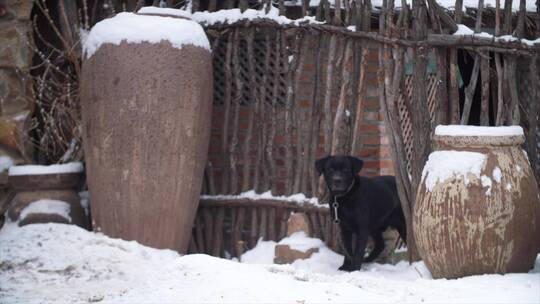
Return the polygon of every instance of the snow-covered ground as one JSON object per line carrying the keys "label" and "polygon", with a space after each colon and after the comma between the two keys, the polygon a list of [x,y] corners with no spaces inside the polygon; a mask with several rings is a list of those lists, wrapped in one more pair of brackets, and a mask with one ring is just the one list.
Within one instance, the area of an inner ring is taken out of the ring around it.
{"label": "snow-covered ground", "polygon": [[242,259],[245,263],[202,255],[179,255],[173,251],[152,249],[133,242],[129,242],[86,231],[73,225],[53,224],[35,224],[20,228],[9,222],[0,232],[0,303],[7,303],[194,303],[348,303],[381,302],[388,303],[419,302],[434,303],[540,303],[540,256],[537,260],[535,268],[527,274],[488,275],[476,276],[455,280],[433,280],[422,262],[410,264],[404,262],[394,265],[367,264],[362,270],[350,273],[338,271],[343,257],[323,246],[312,258],[289,265],[270,265],[275,242],[262,242],[252,251],[245,254]]}

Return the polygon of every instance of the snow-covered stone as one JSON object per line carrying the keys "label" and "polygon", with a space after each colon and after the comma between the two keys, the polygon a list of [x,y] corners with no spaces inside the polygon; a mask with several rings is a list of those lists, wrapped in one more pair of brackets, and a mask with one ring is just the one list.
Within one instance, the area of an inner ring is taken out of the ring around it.
{"label": "snow-covered stone", "polygon": [[9,168],[9,176],[32,175],[57,174],[64,173],[78,173],[84,170],[82,162],[71,162],[71,163],[51,165],[47,166],[37,165],[27,165],[13,166]]}
{"label": "snow-covered stone", "polygon": [[64,218],[69,222],[73,221],[70,216],[71,209],[69,204],[63,201],[47,199],[42,199],[31,203],[27,206],[20,212],[19,219],[20,221],[24,221],[30,214],[50,214],[58,215]]}

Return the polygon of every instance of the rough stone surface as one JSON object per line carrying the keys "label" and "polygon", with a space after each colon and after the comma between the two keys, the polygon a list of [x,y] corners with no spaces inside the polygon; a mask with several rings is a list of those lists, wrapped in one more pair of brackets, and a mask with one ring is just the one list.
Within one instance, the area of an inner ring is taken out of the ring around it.
{"label": "rough stone surface", "polygon": [[[0,147],[19,151],[24,158],[31,149],[25,139],[21,139],[21,134],[26,134],[24,121],[14,121],[13,117],[18,117],[32,108],[31,97],[31,81],[29,75],[29,69],[31,65],[32,52],[30,47],[29,34],[31,29],[30,22],[30,16],[34,0],[5,0],[0,2],[3,10],[0,16],[0,127]],[[1,151],[0,155],[5,155]]]}
{"label": "rough stone surface", "polygon": [[309,223],[309,221],[305,213],[294,213],[290,215],[290,216],[287,223],[287,236],[291,236],[293,233],[300,232],[300,231],[305,232],[306,236],[310,237],[312,236],[312,232]]}
{"label": "rough stone surface", "polygon": [[205,49],[187,45],[180,49],[174,48],[167,42],[156,44],[128,44],[124,42],[118,46],[105,44],[88,60],[83,63],[81,100],[82,104],[83,131],[89,189],[92,201],[93,228],[110,236],[133,240],[152,247],[173,249],[183,253],[187,251],[199,198],[208,149],[212,100],[212,55]]}
{"label": "rough stone surface", "polygon": [[313,253],[319,252],[319,248],[311,248],[304,252],[292,249],[291,249],[289,245],[279,245],[279,244],[275,246],[275,254],[274,263],[279,264],[288,264],[292,263],[296,260],[301,259],[307,259],[311,257]]}
{"label": "rough stone surface", "polygon": [[[77,192],[72,190],[40,190],[38,191],[23,191],[16,194],[9,205],[7,213],[9,217],[12,221],[17,221],[22,210],[31,203],[43,199],[47,199],[63,201],[70,205],[70,216],[72,220],[71,223],[87,229],[89,228],[89,220],[83,208],[80,203],[80,198]],[[29,214],[20,224],[21,226],[26,224],[51,222],[68,223],[63,217],[46,214],[41,214],[37,213],[31,216]]]}
{"label": "rough stone surface", "polygon": [[413,218],[414,232],[420,254],[435,278],[456,278],[465,276],[492,273],[527,272],[533,267],[540,245],[540,199],[537,186],[532,170],[520,145],[524,142],[524,136],[498,137],[477,137],[473,140],[469,137],[453,137],[435,136],[435,150],[450,150],[476,152],[485,154],[486,158],[480,173],[480,179],[473,174],[468,174],[469,184],[465,184],[463,176],[449,178],[436,184],[431,192],[427,190],[424,181],[420,182]]}
{"label": "rough stone surface", "polygon": [[5,19],[30,20],[30,15],[34,2],[33,0],[5,0],[1,3],[4,4],[7,9],[8,14],[3,18]]}
{"label": "rough stone surface", "polygon": [[18,69],[17,67],[11,68],[4,68],[0,67],[0,114],[4,119],[8,119],[13,116],[30,108],[31,106],[28,101],[31,95],[31,83],[27,73]]}
{"label": "rough stone surface", "polygon": [[28,36],[29,27],[26,22],[13,21],[9,22],[0,22],[0,38],[2,42],[0,45],[0,67],[17,67],[21,69],[25,69],[29,68],[31,61],[31,51],[28,45]]}

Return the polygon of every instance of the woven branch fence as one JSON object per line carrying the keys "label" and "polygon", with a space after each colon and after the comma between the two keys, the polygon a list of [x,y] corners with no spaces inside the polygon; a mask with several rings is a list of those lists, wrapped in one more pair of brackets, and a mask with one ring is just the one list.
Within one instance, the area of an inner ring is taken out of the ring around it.
{"label": "woven branch fence", "polygon": [[[324,186],[313,170],[313,160],[324,154],[356,154],[358,150],[358,123],[362,113],[365,94],[367,53],[374,48],[378,50],[379,69],[378,78],[379,96],[390,140],[400,196],[408,224],[408,242],[412,259],[417,258],[412,231],[411,215],[422,168],[431,150],[431,137],[437,124],[469,124],[473,119],[471,111],[476,99],[480,104],[479,125],[523,125],[527,135],[527,150],[536,175],[540,179],[538,144],[539,140],[538,107],[539,94],[538,69],[539,45],[530,45],[519,42],[478,37],[463,37],[451,35],[463,20],[462,2],[457,0],[453,16],[434,1],[414,0],[410,8],[402,1],[402,8],[396,11],[394,1],[390,0],[375,12],[370,1],[336,1],[333,8],[324,0],[314,13],[324,24],[301,23],[294,25],[282,25],[266,19],[243,21],[232,24],[218,24],[207,27],[207,31],[216,43],[215,55],[225,71],[218,76],[217,100],[225,106],[223,150],[229,156],[227,184],[222,184],[220,189],[210,186],[213,179],[212,165],[207,170],[207,193],[236,193],[250,189],[259,191],[274,190],[276,180],[285,181],[285,194],[300,192],[324,198]],[[494,12],[494,36],[513,33],[516,39],[527,37],[533,39],[540,36],[538,16],[526,16],[525,1],[521,1],[518,13],[512,18],[511,1],[505,1],[503,10],[498,5]],[[308,116],[303,113],[298,99],[299,77],[310,47],[316,49],[316,83],[313,87]],[[276,175],[274,140],[276,134],[285,134],[284,174]],[[243,143],[239,141],[237,117],[240,106],[253,107],[248,130]],[[486,30],[482,15],[490,11],[479,0],[474,27],[476,33]],[[265,54],[260,62],[264,68],[259,78],[254,76],[255,53]],[[257,35],[264,40],[262,52],[253,51]],[[465,55],[471,58],[467,72],[457,60]],[[436,68],[430,73],[427,60],[432,60]],[[311,12],[304,1],[302,16]],[[348,25],[356,25],[356,31],[348,31]],[[243,57],[239,48],[248,48]],[[248,67],[242,68],[242,58]],[[374,25],[379,32],[370,31]]]}
{"label": "woven branch fence", "polygon": [[[436,124],[468,124],[474,121],[471,112],[475,104],[480,103],[479,125],[522,125],[526,133],[526,152],[540,182],[540,130],[539,126],[540,98],[539,60],[540,44],[525,44],[516,39],[526,38],[533,40],[540,37],[540,2],[533,13],[525,12],[526,0],[520,0],[518,13],[512,14],[512,0],[496,1],[496,8],[486,8],[480,0],[476,9],[463,9],[463,0],[456,0],[454,12],[449,12],[432,0],[413,0],[411,7],[401,0],[401,9],[395,9],[395,0],[385,0],[382,7],[373,7],[370,0],[335,0],[333,5],[324,0],[315,8],[309,7],[309,1],[303,0],[301,6],[286,9],[285,1],[192,1],[188,6],[194,11],[224,9],[238,7],[243,11],[249,8],[268,10],[271,3],[278,7],[280,13],[301,18],[310,14],[323,23],[303,22],[281,24],[269,19],[241,20],[231,24],[216,24],[205,26],[212,43],[215,67],[215,95],[214,106],[218,108],[222,132],[219,140],[221,152],[227,156],[218,177],[216,164],[209,163],[205,173],[204,194],[234,194],[251,189],[289,195],[298,192],[324,200],[325,187],[313,168],[315,158],[328,154],[357,154],[361,145],[359,126],[365,105],[368,53],[378,52],[378,94],[391,147],[400,198],[408,224],[408,245],[411,258],[416,258],[410,218],[423,165],[431,150],[430,139]],[[242,206],[225,205],[216,200],[203,200],[194,230],[194,251],[223,254],[222,246],[208,246],[215,243],[230,243],[226,250],[233,255],[239,241],[247,242],[248,249],[259,236],[280,238],[286,206],[263,207],[259,202],[244,202]],[[497,39],[478,36],[452,36],[460,23],[467,23],[476,32],[489,31],[495,36],[514,35],[513,39]],[[310,88],[302,87],[302,73],[306,62],[314,62],[314,81]],[[145,1],[116,1],[114,6],[135,8]],[[318,231],[328,231],[317,210]],[[166,1],[167,6],[186,5],[186,1]],[[467,65],[460,62],[464,55],[472,58]],[[240,121],[241,113],[249,113],[247,122]],[[307,91],[310,98],[300,100],[299,96]],[[222,228],[222,236],[217,236],[216,227]],[[90,15],[91,24],[100,18]],[[69,46],[63,51],[74,56]],[[321,237],[334,246],[336,241]],[[436,69],[428,69],[430,59]],[[253,238],[254,227],[260,227]],[[278,139],[285,144],[278,148]],[[64,28],[57,31],[64,36]]]}

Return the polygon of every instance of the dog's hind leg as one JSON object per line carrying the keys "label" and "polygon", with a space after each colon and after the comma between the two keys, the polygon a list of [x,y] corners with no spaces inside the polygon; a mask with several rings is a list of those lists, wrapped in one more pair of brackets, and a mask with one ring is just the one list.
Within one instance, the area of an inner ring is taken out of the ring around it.
{"label": "dog's hind leg", "polygon": [[382,234],[382,232],[378,231],[376,232],[371,234],[372,237],[374,242],[374,249],[373,249],[365,260],[365,262],[373,262],[380,254],[384,249],[385,247],[385,243]]}
{"label": "dog's hind leg", "polygon": [[400,237],[406,245],[407,241],[407,239],[406,224],[404,223],[396,227],[396,228],[398,231]]}

